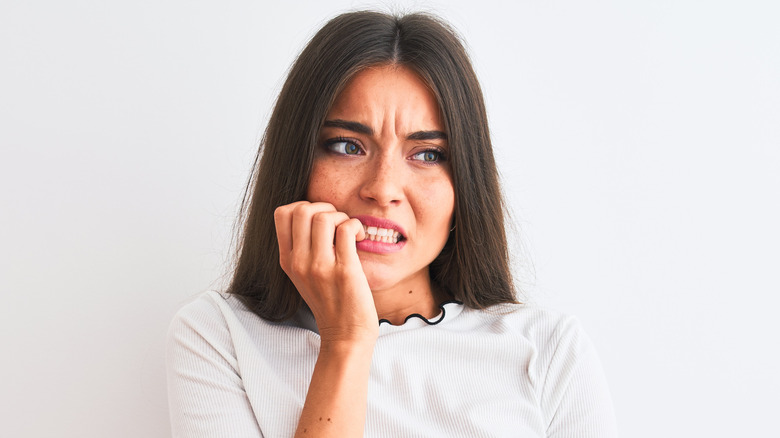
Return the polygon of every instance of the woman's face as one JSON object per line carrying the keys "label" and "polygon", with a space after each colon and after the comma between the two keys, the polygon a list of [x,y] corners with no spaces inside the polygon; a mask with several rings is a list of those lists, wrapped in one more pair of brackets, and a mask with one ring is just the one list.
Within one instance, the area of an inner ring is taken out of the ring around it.
{"label": "woman's face", "polygon": [[307,201],[332,203],[336,209],[361,220],[367,231],[367,238],[357,244],[359,258],[373,292],[402,288],[411,290],[419,285],[429,285],[428,266],[444,247],[451,229],[454,209],[454,191],[448,158],[448,144],[435,98],[418,76],[407,68],[398,66],[380,66],[366,69],[355,75],[335,101],[321,130],[307,194]]}

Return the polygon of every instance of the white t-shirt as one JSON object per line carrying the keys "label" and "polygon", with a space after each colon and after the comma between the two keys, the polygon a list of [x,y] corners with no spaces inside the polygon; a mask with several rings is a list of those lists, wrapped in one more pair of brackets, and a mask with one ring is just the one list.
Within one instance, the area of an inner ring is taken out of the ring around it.
{"label": "white t-shirt", "polygon": [[[575,319],[529,305],[498,305],[485,310],[471,310],[456,302],[445,303],[439,316],[429,321],[415,314],[398,326],[382,321],[371,364],[365,431],[365,437],[502,437],[609,438],[617,436],[613,408],[606,382],[595,350]],[[320,340],[313,317],[307,310],[301,310],[292,319],[282,323],[267,322],[247,309],[236,297],[209,291],[178,311],[169,330],[167,357],[169,399],[173,437],[293,437],[318,354]]]}

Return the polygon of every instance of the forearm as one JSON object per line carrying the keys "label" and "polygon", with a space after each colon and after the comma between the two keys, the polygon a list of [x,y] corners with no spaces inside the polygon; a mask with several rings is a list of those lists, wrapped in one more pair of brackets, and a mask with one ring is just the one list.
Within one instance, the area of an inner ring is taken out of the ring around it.
{"label": "forearm", "polygon": [[363,437],[366,412],[368,381],[374,342],[368,341],[359,344],[339,345],[322,345],[314,370],[306,399],[298,425],[295,437]]}

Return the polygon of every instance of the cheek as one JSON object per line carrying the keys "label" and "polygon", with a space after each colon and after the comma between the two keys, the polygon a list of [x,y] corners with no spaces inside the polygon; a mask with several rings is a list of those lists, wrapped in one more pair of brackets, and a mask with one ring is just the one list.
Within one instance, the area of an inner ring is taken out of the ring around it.
{"label": "cheek", "polygon": [[330,181],[328,181],[328,172],[325,172],[322,164],[319,160],[315,160],[309,179],[306,197],[306,200],[310,202],[320,202],[325,200],[323,199],[328,197],[325,193],[327,189],[331,186]]}
{"label": "cheek", "polygon": [[310,202],[325,202],[337,205],[343,195],[342,191],[345,179],[341,172],[326,159],[316,159],[313,165],[308,185],[306,200]]}
{"label": "cheek", "polygon": [[454,189],[450,180],[447,179],[443,181],[441,180],[432,181],[425,185],[421,185],[421,187],[427,187],[427,190],[422,191],[419,200],[419,204],[423,213],[430,220],[426,221],[435,229],[444,229],[449,230],[454,212]]}

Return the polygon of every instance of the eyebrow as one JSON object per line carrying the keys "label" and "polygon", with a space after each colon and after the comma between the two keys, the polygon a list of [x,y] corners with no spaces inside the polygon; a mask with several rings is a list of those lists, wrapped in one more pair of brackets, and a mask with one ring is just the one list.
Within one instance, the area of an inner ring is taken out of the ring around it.
{"label": "eyebrow", "polygon": [[[333,120],[326,120],[323,125],[325,127],[339,128],[366,135],[374,135],[374,132],[372,128],[359,122],[350,121],[339,119]],[[447,140],[447,136],[444,132],[436,130],[431,130],[427,131],[417,131],[408,135],[406,140],[415,140],[419,141],[440,139],[441,140]]]}
{"label": "eyebrow", "polygon": [[340,119],[333,120],[326,120],[323,125],[325,127],[342,128],[354,132],[367,135],[373,135],[373,129],[366,125],[362,124],[358,122],[348,121]]}

